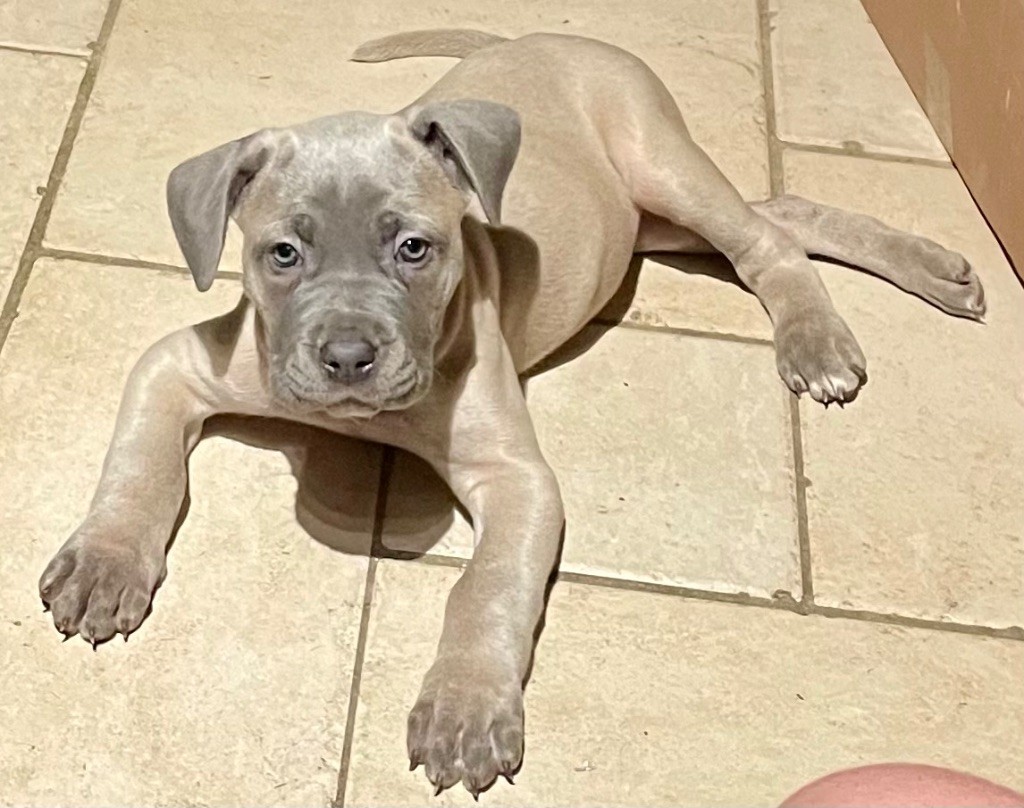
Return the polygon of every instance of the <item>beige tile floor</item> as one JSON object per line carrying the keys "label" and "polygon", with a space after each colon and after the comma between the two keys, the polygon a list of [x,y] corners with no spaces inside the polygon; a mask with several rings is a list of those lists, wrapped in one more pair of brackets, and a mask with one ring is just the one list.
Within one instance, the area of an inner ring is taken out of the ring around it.
{"label": "beige tile floor", "polygon": [[[528,758],[515,787],[501,783],[482,799],[492,804],[772,805],[806,780],[844,766],[898,758],[966,768],[1024,790],[1024,293],[857,0],[634,0],[449,4],[249,0],[0,0],[0,295],[0,516],[6,541],[0,564],[0,805],[415,805],[431,801],[426,781],[403,763],[403,723],[438,636],[444,599],[473,543],[437,481],[413,457],[280,424],[223,423],[192,457],[192,509],[170,555],[170,576],[147,623],[128,645],[60,644],[35,596],[36,575],[87,507],[126,373],[143,348],[168,329],[227,309],[240,292],[231,278],[199,296],[184,273],[163,210],[163,179],[180,159],[255,128],[352,107],[386,111],[413,97],[448,67],[440,58],[370,66],[346,63],[347,52],[366,37],[402,28],[471,25],[512,35],[544,29],[596,35],[632,49],[651,63],[676,95],[696,136],[748,198],[788,191],[873,214],[964,251],[984,279],[991,307],[986,327],[953,320],[869,277],[822,264],[825,282],[870,356],[871,385],[845,412],[795,403],[775,377],[767,318],[716,258],[644,265],[623,317],[585,355],[531,380],[529,395],[542,443],[563,484],[569,514],[562,581],[556,586],[528,694]],[[453,790],[434,802],[465,804],[469,796]],[[237,251],[229,250],[222,269],[237,271]]]}

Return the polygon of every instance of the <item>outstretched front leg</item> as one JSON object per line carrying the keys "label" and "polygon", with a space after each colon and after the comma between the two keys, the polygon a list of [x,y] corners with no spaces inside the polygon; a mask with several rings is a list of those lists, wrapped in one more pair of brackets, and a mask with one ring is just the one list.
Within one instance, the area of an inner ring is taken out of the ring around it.
{"label": "outstretched front leg", "polygon": [[77,634],[95,646],[121,632],[125,637],[138,628],[148,612],[153,595],[165,575],[166,549],[182,510],[187,487],[186,459],[199,440],[204,419],[226,408],[233,368],[239,364],[234,337],[241,326],[244,312],[241,307],[227,316],[171,334],[147,350],[129,376],[98,487],[86,518],[48,565],[39,582],[40,597],[51,611],[56,628],[68,638]]}
{"label": "outstretched front leg", "polygon": [[460,390],[447,390],[442,378],[428,400],[409,415],[415,436],[444,436],[419,445],[408,445],[435,466],[473,517],[476,546],[472,560],[449,596],[436,659],[426,676],[408,723],[408,750],[412,766],[424,765],[427,776],[439,791],[461,781],[475,795],[493,782],[499,774],[510,776],[519,766],[523,752],[523,688],[545,599],[546,589],[556,561],[564,518],[559,489],[553,473],[541,455],[513,364],[504,342],[497,335],[492,349],[479,356]]}

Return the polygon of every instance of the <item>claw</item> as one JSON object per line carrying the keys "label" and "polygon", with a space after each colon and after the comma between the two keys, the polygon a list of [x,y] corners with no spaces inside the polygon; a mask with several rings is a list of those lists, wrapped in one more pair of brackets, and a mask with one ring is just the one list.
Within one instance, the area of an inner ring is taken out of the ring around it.
{"label": "claw", "polygon": [[836,402],[840,408],[841,409],[845,409],[845,402],[841,400],[840,400]]}
{"label": "claw", "polygon": [[417,760],[411,758],[409,767],[409,771],[415,771],[416,769],[420,764]]}
{"label": "claw", "polygon": [[88,641],[92,644],[91,645],[95,653],[97,651],[98,641],[94,638]]}
{"label": "claw", "polygon": [[502,775],[510,785],[515,785],[513,775],[503,771]]}
{"label": "claw", "polygon": [[438,783],[437,782],[434,793],[434,797],[438,796],[443,792],[444,788],[443,781]]}
{"label": "claw", "polygon": [[71,639],[74,635],[69,633],[64,633],[62,641],[60,642],[65,643]]}
{"label": "claw", "polygon": [[50,606],[46,601],[42,601],[43,609],[43,613],[48,613],[50,610]]}

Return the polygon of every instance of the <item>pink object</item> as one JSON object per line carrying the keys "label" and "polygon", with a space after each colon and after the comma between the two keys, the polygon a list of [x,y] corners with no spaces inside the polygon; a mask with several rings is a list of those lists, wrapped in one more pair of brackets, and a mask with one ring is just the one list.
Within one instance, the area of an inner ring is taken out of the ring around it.
{"label": "pink object", "polygon": [[799,790],[784,801],[779,808],[1024,808],[1024,795],[976,776],[938,767],[914,764],[878,764],[833,773],[815,781]]}

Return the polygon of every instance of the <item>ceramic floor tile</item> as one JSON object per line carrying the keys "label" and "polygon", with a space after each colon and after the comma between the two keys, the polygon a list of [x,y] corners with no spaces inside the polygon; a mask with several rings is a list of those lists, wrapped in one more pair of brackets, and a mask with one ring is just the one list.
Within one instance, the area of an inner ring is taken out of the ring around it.
{"label": "ceramic floor tile", "polygon": [[[914,760],[969,770],[1019,789],[1024,785],[1019,749],[1010,742],[1024,719],[1024,698],[1018,684],[1024,674],[1024,643],[847,621],[795,616],[790,613],[564,583],[555,585],[526,695],[526,759],[513,787],[501,781],[480,801],[496,805],[573,805],[690,806],[776,805],[799,786],[830,771],[868,762]],[[385,560],[378,568],[356,719],[346,805],[425,805],[432,791],[421,770],[409,773],[405,753],[405,721],[435,650],[446,596],[457,577],[457,570]],[[461,787],[439,797],[436,804],[473,804]]]}
{"label": "ceramic floor tile", "polygon": [[457,507],[447,486],[425,461],[407,452],[396,451],[394,463],[388,484],[386,512],[381,539],[386,548],[401,552],[422,554],[428,553],[466,559],[472,555],[474,545],[473,528]]}
{"label": "ceramic floor tile", "polygon": [[616,294],[598,317],[607,321],[624,321],[649,326],[678,328],[770,340],[773,334],[770,320],[757,298],[740,284],[733,268],[723,256],[699,256],[673,255],[644,260],[638,273],[630,273]]}
{"label": "ceramic floor tile", "polygon": [[[0,633],[0,801],[23,805],[327,804],[333,796],[340,757],[369,541],[368,521],[341,544],[337,533],[318,533],[316,542],[300,528],[304,474],[291,469],[308,461],[301,434],[272,430],[248,439],[249,444],[277,445],[281,452],[265,451],[221,436],[202,442],[190,461],[192,507],[170,553],[168,579],[155,598],[154,612],[126,646],[119,639],[94,652],[78,639],[63,645],[40,606],[35,581],[48,560],[83,517],[97,477],[126,372],[145,346],[175,327],[229,310],[238,298],[238,284],[219,281],[206,296],[193,291],[190,279],[178,274],[43,261],[36,265],[0,363],[0,521],[12,540],[0,560]],[[373,512],[373,492],[361,500],[365,521]]]}
{"label": "ceramic floor tile", "polygon": [[866,149],[886,153],[948,159],[942,145],[913,94],[858,0],[770,0],[773,33],[772,42],[775,78],[778,136],[791,142]]}
{"label": "ceramic floor tile", "polygon": [[870,382],[855,404],[842,412],[804,406],[806,473],[811,481],[808,500],[816,597],[820,602],[999,626],[1024,624],[1024,423],[1024,293],[955,170],[795,153],[785,156],[787,188],[794,193],[863,211],[964,252],[983,279],[989,307],[986,326],[955,319],[873,278],[841,268],[822,267],[828,287],[867,354]]}
{"label": "ceramic floor tile", "polygon": [[[542,29],[602,37],[636,51],[660,73],[685,110],[693,133],[748,196],[764,196],[767,186],[761,83],[756,43],[756,14],[751,0],[735,0],[700,6],[663,0],[639,5],[623,0],[600,4],[576,0],[554,7],[535,4],[527,8],[491,0],[460,8],[408,3],[384,5],[363,0],[342,6],[323,0],[283,8],[274,0],[235,1],[201,5],[139,0],[122,6],[48,232],[48,243],[58,247],[181,263],[164,210],[164,184],[169,171],[181,160],[263,126],[288,124],[346,109],[393,110],[405,106],[454,63],[445,59],[416,59],[364,66],[346,61],[354,46],[371,37],[414,28],[476,26],[514,36]],[[225,255],[225,267],[237,267],[238,245],[233,239]],[[182,125],[182,110],[188,110],[188,125]],[[276,20],[271,35],[265,20]]]}
{"label": "ceramic floor tile", "polygon": [[58,56],[46,56],[0,50],[0,97],[5,111],[0,118],[0,165],[4,169],[0,185],[0,302],[5,297],[11,278],[25,246],[40,199],[39,188],[45,187],[85,66],[84,60]]}
{"label": "ceramic floor tile", "polygon": [[[770,347],[614,328],[580,358],[530,380],[528,398],[542,448],[560,480],[568,517],[562,569],[617,577],[768,596],[781,589],[799,596],[799,573],[788,409]],[[422,464],[401,465],[391,486],[383,539],[391,548],[424,551],[441,536],[436,552],[464,557],[471,555],[472,535],[460,517],[451,525],[443,487]]]}
{"label": "ceramic floor tile", "polygon": [[0,45],[11,43],[19,46],[40,49],[54,48],[80,53],[88,56],[91,52],[88,46],[98,35],[109,0],[7,0],[0,0]]}

